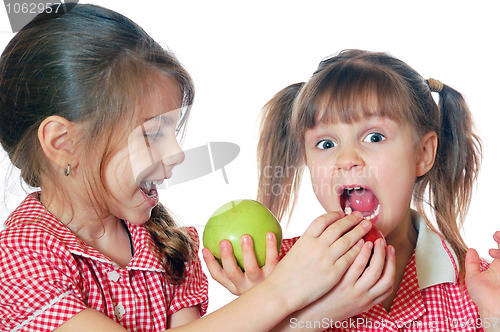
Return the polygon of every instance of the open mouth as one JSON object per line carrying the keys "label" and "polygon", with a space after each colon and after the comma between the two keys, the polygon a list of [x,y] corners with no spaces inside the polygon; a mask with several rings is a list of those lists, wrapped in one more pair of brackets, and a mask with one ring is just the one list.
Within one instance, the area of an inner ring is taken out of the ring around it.
{"label": "open mouth", "polygon": [[156,198],[158,197],[157,186],[162,184],[164,180],[161,180],[157,181],[153,180],[151,181],[142,181],[139,186],[140,189],[147,197],[152,198]]}
{"label": "open mouth", "polygon": [[380,211],[380,204],[378,199],[374,193],[369,189],[364,187],[358,186],[354,186],[350,187],[344,187],[340,194],[340,203],[343,210],[347,215],[351,214],[354,211],[360,211],[363,215],[365,220],[373,221],[379,215]]}

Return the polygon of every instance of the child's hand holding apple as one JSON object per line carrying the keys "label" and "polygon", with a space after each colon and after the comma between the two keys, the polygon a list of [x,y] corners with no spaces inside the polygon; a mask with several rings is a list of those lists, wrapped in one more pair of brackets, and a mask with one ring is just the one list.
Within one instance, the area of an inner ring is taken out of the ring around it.
{"label": "child's hand holding apple", "polygon": [[281,245],[282,235],[281,227],[272,213],[264,206],[257,201],[249,200],[236,200],[228,203],[217,209],[207,223],[203,235],[204,248],[202,252],[211,276],[235,295],[240,295],[266,278],[278,263],[278,252]]}

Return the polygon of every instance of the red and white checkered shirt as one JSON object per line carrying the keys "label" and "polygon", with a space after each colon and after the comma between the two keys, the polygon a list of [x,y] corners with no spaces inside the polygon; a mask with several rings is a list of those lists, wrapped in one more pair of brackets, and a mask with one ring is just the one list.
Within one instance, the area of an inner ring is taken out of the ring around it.
{"label": "red and white checkered shirt", "polygon": [[[39,201],[39,192],[28,196],[6,221],[6,229],[0,232],[0,331],[52,331],[76,314],[87,308],[93,308],[103,313],[130,331],[158,331],[166,329],[168,316],[183,308],[199,305],[203,315],[206,311],[208,303],[208,282],[198,258],[187,265],[187,276],[180,285],[168,284],[165,271],[158,258],[159,252],[149,233],[144,227],[126,223],[133,241],[134,255],[130,263],[126,267],[122,268],[95,249],[82,242],[64,225],[53,216]],[[189,228],[190,233],[196,241],[195,251],[198,251],[198,236],[194,228]]]}
{"label": "red and white checkered shirt", "polygon": [[[376,305],[366,312],[355,316],[343,321],[335,321],[325,318],[321,320],[308,322],[290,321],[292,326],[323,328],[327,331],[431,331],[438,332],[461,331],[483,331],[482,324],[496,324],[500,326],[500,322],[480,320],[477,307],[473,302],[464,286],[462,291],[458,279],[457,258],[445,240],[426,226],[425,221],[416,212],[412,211],[412,219],[418,234],[418,238],[415,250],[406,267],[399,289],[389,312],[384,309],[381,304]],[[283,240],[280,255],[280,259],[289,251],[298,238]],[[489,264],[483,259],[481,269],[486,270]]]}

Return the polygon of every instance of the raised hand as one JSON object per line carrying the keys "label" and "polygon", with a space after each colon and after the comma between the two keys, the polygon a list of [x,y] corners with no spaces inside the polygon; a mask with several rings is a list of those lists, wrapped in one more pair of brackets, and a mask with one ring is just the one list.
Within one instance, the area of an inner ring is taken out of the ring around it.
{"label": "raised hand", "polygon": [[490,249],[489,253],[493,260],[487,270],[481,271],[481,261],[475,249],[469,249],[466,256],[465,265],[466,271],[465,280],[468,291],[472,299],[478,307],[482,322],[485,330],[492,331],[500,331],[500,302],[498,296],[500,293],[500,231],[497,231],[493,237],[497,243],[498,249]]}

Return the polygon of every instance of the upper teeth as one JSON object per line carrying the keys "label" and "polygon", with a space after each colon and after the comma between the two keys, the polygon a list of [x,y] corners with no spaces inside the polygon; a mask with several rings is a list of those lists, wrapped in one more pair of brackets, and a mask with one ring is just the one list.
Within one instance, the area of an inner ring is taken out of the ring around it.
{"label": "upper teeth", "polygon": [[150,185],[159,185],[163,183],[163,180],[152,180],[150,181],[144,181],[145,184]]}
{"label": "upper teeth", "polygon": [[362,188],[360,187],[347,187],[344,189],[349,190],[357,190]]}
{"label": "upper teeth", "polygon": [[[366,215],[363,219],[367,220],[371,220],[375,218],[375,217],[379,215],[380,209],[380,203],[375,210],[371,215],[367,216]],[[353,211],[351,207],[345,207],[344,211],[346,215],[348,215],[352,213]]]}
{"label": "upper teeth", "polygon": [[149,190],[154,186],[161,185],[163,182],[163,180],[154,180],[150,181],[144,181],[142,182],[143,186],[147,188]]}

